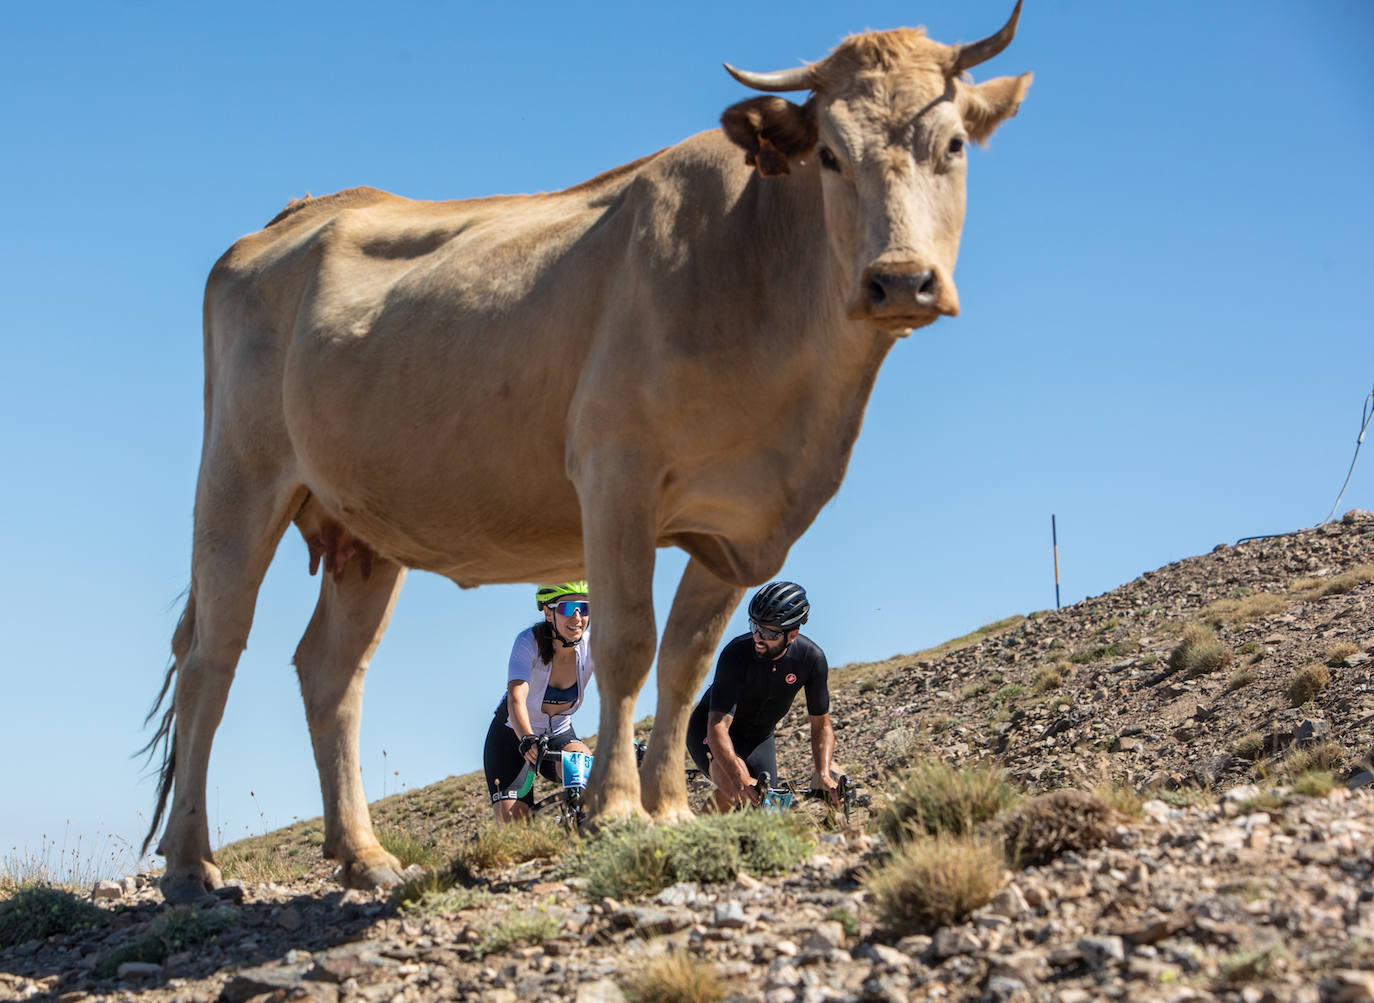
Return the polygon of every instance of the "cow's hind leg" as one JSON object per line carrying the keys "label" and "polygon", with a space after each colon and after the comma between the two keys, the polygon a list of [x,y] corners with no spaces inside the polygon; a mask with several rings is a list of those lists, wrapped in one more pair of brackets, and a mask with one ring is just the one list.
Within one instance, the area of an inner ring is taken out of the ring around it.
{"label": "cow's hind leg", "polygon": [[162,727],[170,732],[170,744],[163,770],[162,797],[173,786],[166,830],[157,849],[167,860],[160,888],[170,903],[192,902],[223,882],[211,853],[205,794],[208,763],[214,734],[221,719],[236,666],[250,631],[257,593],[281,536],[304,496],[303,489],[255,482],[213,463],[205,463],[197,490],[190,597],[174,638],[175,684],[172,713]]}
{"label": "cow's hind leg", "polygon": [[342,882],[349,887],[373,888],[397,884],[401,879],[399,861],[379,845],[372,828],[362,782],[358,748],[364,674],[385,629],[405,576],[402,566],[379,555],[369,562],[350,561],[337,575],[324,574],[318,605],[295,655],[322,792],[325,827],[324,856],[340,861]]}
{"label": "cow's hind leg", "polygon": [[657,821],[673,821],[689,816],[683,763],[687,724],[693,696],[710,668],[710,660],[730,615],[745,590],[725,583],[705,569],[696,559],[690,560],[678,588],[661,643],[658,672],[658,693],[654,726],[640,774],[643,806]]}

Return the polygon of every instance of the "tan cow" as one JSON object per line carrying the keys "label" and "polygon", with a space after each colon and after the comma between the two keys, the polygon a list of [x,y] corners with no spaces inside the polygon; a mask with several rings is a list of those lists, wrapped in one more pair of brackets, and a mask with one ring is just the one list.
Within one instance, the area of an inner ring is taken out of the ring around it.
{"label": "tan cow", "polygon": [[[682,765],[687,713],[727,620],[746,587],[769,578],[841,482],[879,366],[899,337],[959,309],[952,276],[965,212],[966,143],[981,141],[1018,109],[1031,75],[972,84],[963,71],[999,53],[1013,37],[1020,3],[1006,27],[977,44],[945,47],[913,29],[851,36],[821,62],[778,73],[729,72],[758,91],[811,91],[804,105],[761,95],[727,108],[717,129],[558,193],[449,202],[415,202],[365,187],[296,203],[227,251],[210,273],[204,303],[205,427],[195,506],[191,585],[156,714],[175,679],[174,694],[149,749],[161,743],[164,767],[150,841],[166,810],[164,896],[178,902],[221,884],[209,843],[205,798],[208,758],[262,580],[282,535],[294,521],[325,568],[318,606],[295,655],[323,796],[326,856],[339,859],[347,885],[376,886],[398,881],[399,863],[373,836],[357,752],[364,672],[388,621],[407,567],[436,572],[461,585],[589,579],[602,714],[590,809],[601,818],[646,811],[660,821],[689,814]],[[691,555],[661,640],[656,724],[641,773],[631,750],[633,706],[653,660],[657,635],[651,589],[656,547],[670,544]]]}

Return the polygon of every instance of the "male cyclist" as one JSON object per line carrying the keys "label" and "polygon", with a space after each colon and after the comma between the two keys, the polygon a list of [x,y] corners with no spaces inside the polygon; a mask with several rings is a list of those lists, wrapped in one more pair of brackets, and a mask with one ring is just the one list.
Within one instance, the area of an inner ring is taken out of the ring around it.
{"label": "male cyclist", "polygon": [[715,787],[715,805],[722,811],[742,806],[746,797],[756,804],[761,794],[755,783],[763,770],[778,778],[773,729],[789,710],[797,693],[805,688],[814,767],[811,786],[825,791],[832,803],[838,798],[838,787],[830,772],[834,738],[829,712],[828,665],[822,649],[797,629],[808,620],[810,606],[804,589],[795,583],[777,580],[762,587],[749,603],[750,632],[727,642],[718,659],[714,679],[689,718],[687,734],[688,754]]}

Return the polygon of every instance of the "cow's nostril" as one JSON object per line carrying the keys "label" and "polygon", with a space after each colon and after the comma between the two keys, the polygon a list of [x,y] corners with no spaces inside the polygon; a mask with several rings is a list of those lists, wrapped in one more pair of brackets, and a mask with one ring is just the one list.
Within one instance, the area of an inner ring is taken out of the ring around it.
{"label": "cow's nostril", "polygon": [[887,291],[883,283],[881,276],[875,276],[870,279],[868,284],[870,304],[876,306],[881,304],[887,299]]}
{"label": "cow's nostril", "polygon": [[917,289],[917,300],[923,305],[930,305],[934,303],[939,294],[939,281],[933,270],[927,270],[918,277],[920,283]]}

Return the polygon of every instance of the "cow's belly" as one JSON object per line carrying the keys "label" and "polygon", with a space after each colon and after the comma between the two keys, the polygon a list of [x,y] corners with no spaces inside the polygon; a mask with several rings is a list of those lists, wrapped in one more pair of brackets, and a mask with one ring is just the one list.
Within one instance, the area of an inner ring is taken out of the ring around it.
{"label": "cow's belly", "polygon": [[287,430],[303,483],[326,512],[380,553],[409,566],[442,573],[466,585],[545,578],[556,569],[582,567],[581,520],[575,492],[565,473],[560,435],[543,428],[541,409],[528,404],[529,395],[504,384],[483,367],[450,365],[440,357],[421,367],[389,365],[358,344],[318,344],[288,360],[284,399]]}

